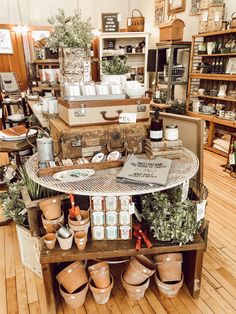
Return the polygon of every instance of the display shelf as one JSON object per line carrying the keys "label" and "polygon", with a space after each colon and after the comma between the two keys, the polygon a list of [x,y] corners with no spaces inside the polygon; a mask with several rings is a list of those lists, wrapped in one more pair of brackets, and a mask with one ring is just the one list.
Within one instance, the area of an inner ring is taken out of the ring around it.
{"label": "display shelf", "polygon": [[208,73],[210,74],[196,73],[190,73],[190,78],[202,79],[207,80],[212,80],[229,81],[236,81],[236,75],[224,74],[214,74]]}
{"label": "display shelf", "polygon": [[34,60],[33,63],[38,64],[45,64],[52,63],[59,64],[59,59],[43,59],[39,60]]}
{"label": "display shelf", "polygon": [[187,115],[192,117],[199,118],[206,121],[210,121],[211,123],[213,115],[205,115],[198,113],[193,112],[191,111],[187,111]]}
{"label": "display shelf", "polygon": [[205,37],[218,36],[224,35],[236,33],[236,28],[234,29],[226,30],[222,31],[210,32],[204,33],[193,35],[193,38],[201,37]]}
{"label": "display shelf", "polygon": [[189,82],[183,81],[180,82],[176,81],[167,82],[163,81],[157,81],[157,84],[164,85],[169,85],[167,84],[172,85],[187,85],[188,83]]}
{"label": "display shelf", "polygon": [[226,97],[228,96],[224,97],[212,96],[205,95],[201,95],[197,94],[198,95],[193,95],[195,98],[195,96],[200,98],[213,99],[219,100],[223,101],[236,102],[236,99],[231,97]]}
{"label": "display shelf", "polygon": [[209,54],[198,54],[193,56],[197,57],[199,56],[200,57],[233,57],[235,56],[236,58],[236,52],[234,53],[225,53]]}
{"label": "display shelf", "polygon": [[232,121],[216,117],[215,115],[205,115],[200,113],[196,113],[191,111],[187,111],[187,115],[197,118],[199,118],[203,120],[208,121],[213,123],[222,125],[234,128],[236,128],[236,121]]}

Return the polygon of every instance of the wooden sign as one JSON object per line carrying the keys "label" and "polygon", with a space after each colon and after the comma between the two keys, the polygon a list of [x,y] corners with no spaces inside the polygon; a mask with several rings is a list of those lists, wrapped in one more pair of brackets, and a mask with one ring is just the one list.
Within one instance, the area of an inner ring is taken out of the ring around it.
{"label": "wooden sign", "polygon": [[120,14],[118,13],[103,13],[102,16],[102,31],[105,32],[118,32],[119,30],[119,26]]}

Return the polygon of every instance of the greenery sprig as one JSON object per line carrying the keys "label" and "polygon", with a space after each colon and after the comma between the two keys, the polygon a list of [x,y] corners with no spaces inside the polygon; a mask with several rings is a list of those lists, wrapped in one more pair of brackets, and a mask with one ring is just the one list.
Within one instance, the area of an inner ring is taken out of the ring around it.
{"label": "greenery sprig", "polygon": [[127,63],[127,57],[122,57],[122,58],[116,55],[111,58],[103,58],[102,63],[102,72],[103,74],[112,75],[122,75],[128,73],[130,68],[126,63]]}

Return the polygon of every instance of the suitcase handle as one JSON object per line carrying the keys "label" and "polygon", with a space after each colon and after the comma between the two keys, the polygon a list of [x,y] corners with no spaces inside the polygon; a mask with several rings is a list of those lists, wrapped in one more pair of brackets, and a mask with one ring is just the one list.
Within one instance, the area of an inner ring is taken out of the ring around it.
{"label": "suitcase handle", "polygon": [[121,110],[117,110],[116,113],[117,111],[117,116],[109,117],[106,116],[107,111],[106,113],[106,111],[101,111],[100,113],[102,116],[104,120],[111,121],[117,120],[119,119],[119,115],[124,111]]}
{"label": "suitcase handle", "polygon": [[111,144],[109,142],[106,146],[106,148],[109,153],[115,150],[120,152],[121,153],[125,152],[126,150],[126,144],[124,141],[123,146],[124,147],[119,147],[113,148],[109,145]]}

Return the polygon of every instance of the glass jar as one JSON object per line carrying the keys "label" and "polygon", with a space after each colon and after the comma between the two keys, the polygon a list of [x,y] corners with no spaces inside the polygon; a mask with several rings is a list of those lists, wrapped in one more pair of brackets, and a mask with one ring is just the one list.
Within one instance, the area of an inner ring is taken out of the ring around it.
{"label": "glass jar", "polygon": [[179,127],[175,124],[171,125],[167,125],[165,129],[165,139],[169,141],[179,140],[178,139],[179,133],[178,128]]}
{"label": "glass jar", "polygon": [[114,211],[108,211],[110,212],[106,212],[106,224],[110,226],[116,225],[117,223],[117,219],[118,221],[117,217],[118,213]]}
{"label": "glass jar", "polygon": [[93,212],[92,215],[92,224],[96,226],[99,226],[104,225],[104,212],[102,211],[96,211],[98,212]]}

